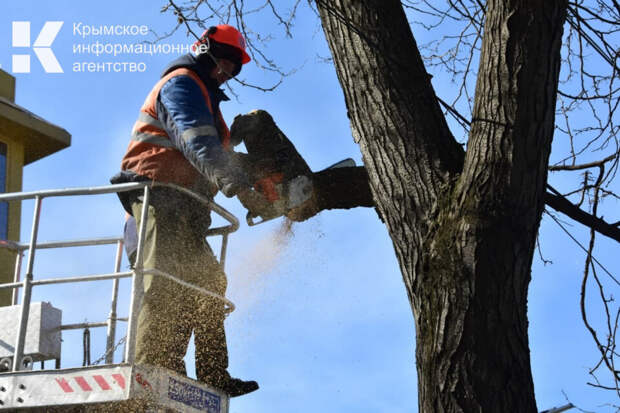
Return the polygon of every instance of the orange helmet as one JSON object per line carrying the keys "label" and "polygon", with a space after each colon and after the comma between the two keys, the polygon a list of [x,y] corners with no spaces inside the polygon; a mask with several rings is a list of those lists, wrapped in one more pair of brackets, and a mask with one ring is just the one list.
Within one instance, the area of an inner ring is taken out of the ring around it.
{"label": "orange helmet", "polygon": [[241,58],[241,64],[247,64],[251,59],[246,50],[246,43],[244,37],[237,29],[232,26],[224,24],[221,24],[216,26],[212,26],[202,34],[199,40],[194,43],[192,50],[200,49],[201,45],[206,45],[209,49],[209,39],[220,44],[227,45],[237,50]]}

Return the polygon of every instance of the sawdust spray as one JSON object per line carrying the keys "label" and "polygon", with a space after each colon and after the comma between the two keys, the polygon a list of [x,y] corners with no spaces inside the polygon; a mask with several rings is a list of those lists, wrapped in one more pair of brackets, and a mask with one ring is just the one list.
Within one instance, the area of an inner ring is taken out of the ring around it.
{"label": "sawdust spray", "polygon": [[246,255],[233,266],[231,273],[234,273],[235,281],[235,300],[243,303],[243,307],[248,308],[252,307],[266,298],[265,289],[269,287],[267,285],[268,279],[267,274],[272,273],[278,266],[286,254],[291,241],[294,237],[293,226],[293,222],[289,220],[283,220],[281,225],[261,239],[254,245],[250,249]]}

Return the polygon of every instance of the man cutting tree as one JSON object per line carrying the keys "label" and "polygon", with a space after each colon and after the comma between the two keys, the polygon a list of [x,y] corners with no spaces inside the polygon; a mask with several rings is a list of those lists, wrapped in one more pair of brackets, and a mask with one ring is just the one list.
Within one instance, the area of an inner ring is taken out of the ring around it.
{"label": "man cutting tree", "polygon": [[[194,54],[187,54],[172,62],[146,98],[133,129],[130,144],[121,163],[121,172],[112,179],[113,183],[144,181],[174,183],[211,198],[220,190],[228,197],[250,189],[249,179],[231,148],[240,142],[231,142],[231,136],[219,108],[220,102],[228,99],[219,87],[232,77],[237,75],[250,58],[245,49],[245,40],[238,30],[228,25],[218,25],[208,29],[194,45]],[[195,337],[196,378],[221,390],[234,397],[259,389],[256,382],[232,378],[227,370],[228,358],[224,324],[224,306],[221,301],[191,292],[164,278],[145,274],[143,302],[138,317],[135,363],[156,365],[186,374],[183,360],[192,331]],[[205,240],[206,232],[211,223],[209,213],[198,201],[170,188],[154,187],[148,210],[143,266],[172,274],[183,280],[223,296],[227,285],[226,276]],[[126,210],[135,217],[139,227],[142,197],[135,193],[130,193],[121,199]]]}

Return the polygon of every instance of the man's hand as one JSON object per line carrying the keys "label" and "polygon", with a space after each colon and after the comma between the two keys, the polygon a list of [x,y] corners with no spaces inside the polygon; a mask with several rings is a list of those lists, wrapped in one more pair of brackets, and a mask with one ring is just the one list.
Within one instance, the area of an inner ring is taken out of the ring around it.
{"label": "man's hand", "polygon": [[243,154],[233,152],[229,154],[228,162],[224,168],[219,172],[216,178],[218,187],[225,196],[229,198],[234,196],[243,191],[250,190],[252,185],[245,167],[244,159],[241,155]]}
{"label": "man's hand", "polygon": [[234,177],[230,178],[220,178],[218,187],[219,186],[221,191],[226,197],[230,198],[240,193],[241,192],[249,190],[250,187],[247,181],[248,180],[238,179],[240,177]]}

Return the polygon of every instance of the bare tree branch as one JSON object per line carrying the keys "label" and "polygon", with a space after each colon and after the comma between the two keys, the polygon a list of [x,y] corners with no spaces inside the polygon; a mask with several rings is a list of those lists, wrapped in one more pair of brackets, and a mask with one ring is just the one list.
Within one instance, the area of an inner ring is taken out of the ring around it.
{"label": "bare tree branch", "polygon": [[597,217],[582,210],[574,205],[567,199],[559,194],[555,189],[550,186],[547,187],[553,192],[547,192],[545,196],[545,203],[555,210],[562,213],[580,223],[603,235],[604,235],[620,243],[620,229],[616,226],[614,226]]}

